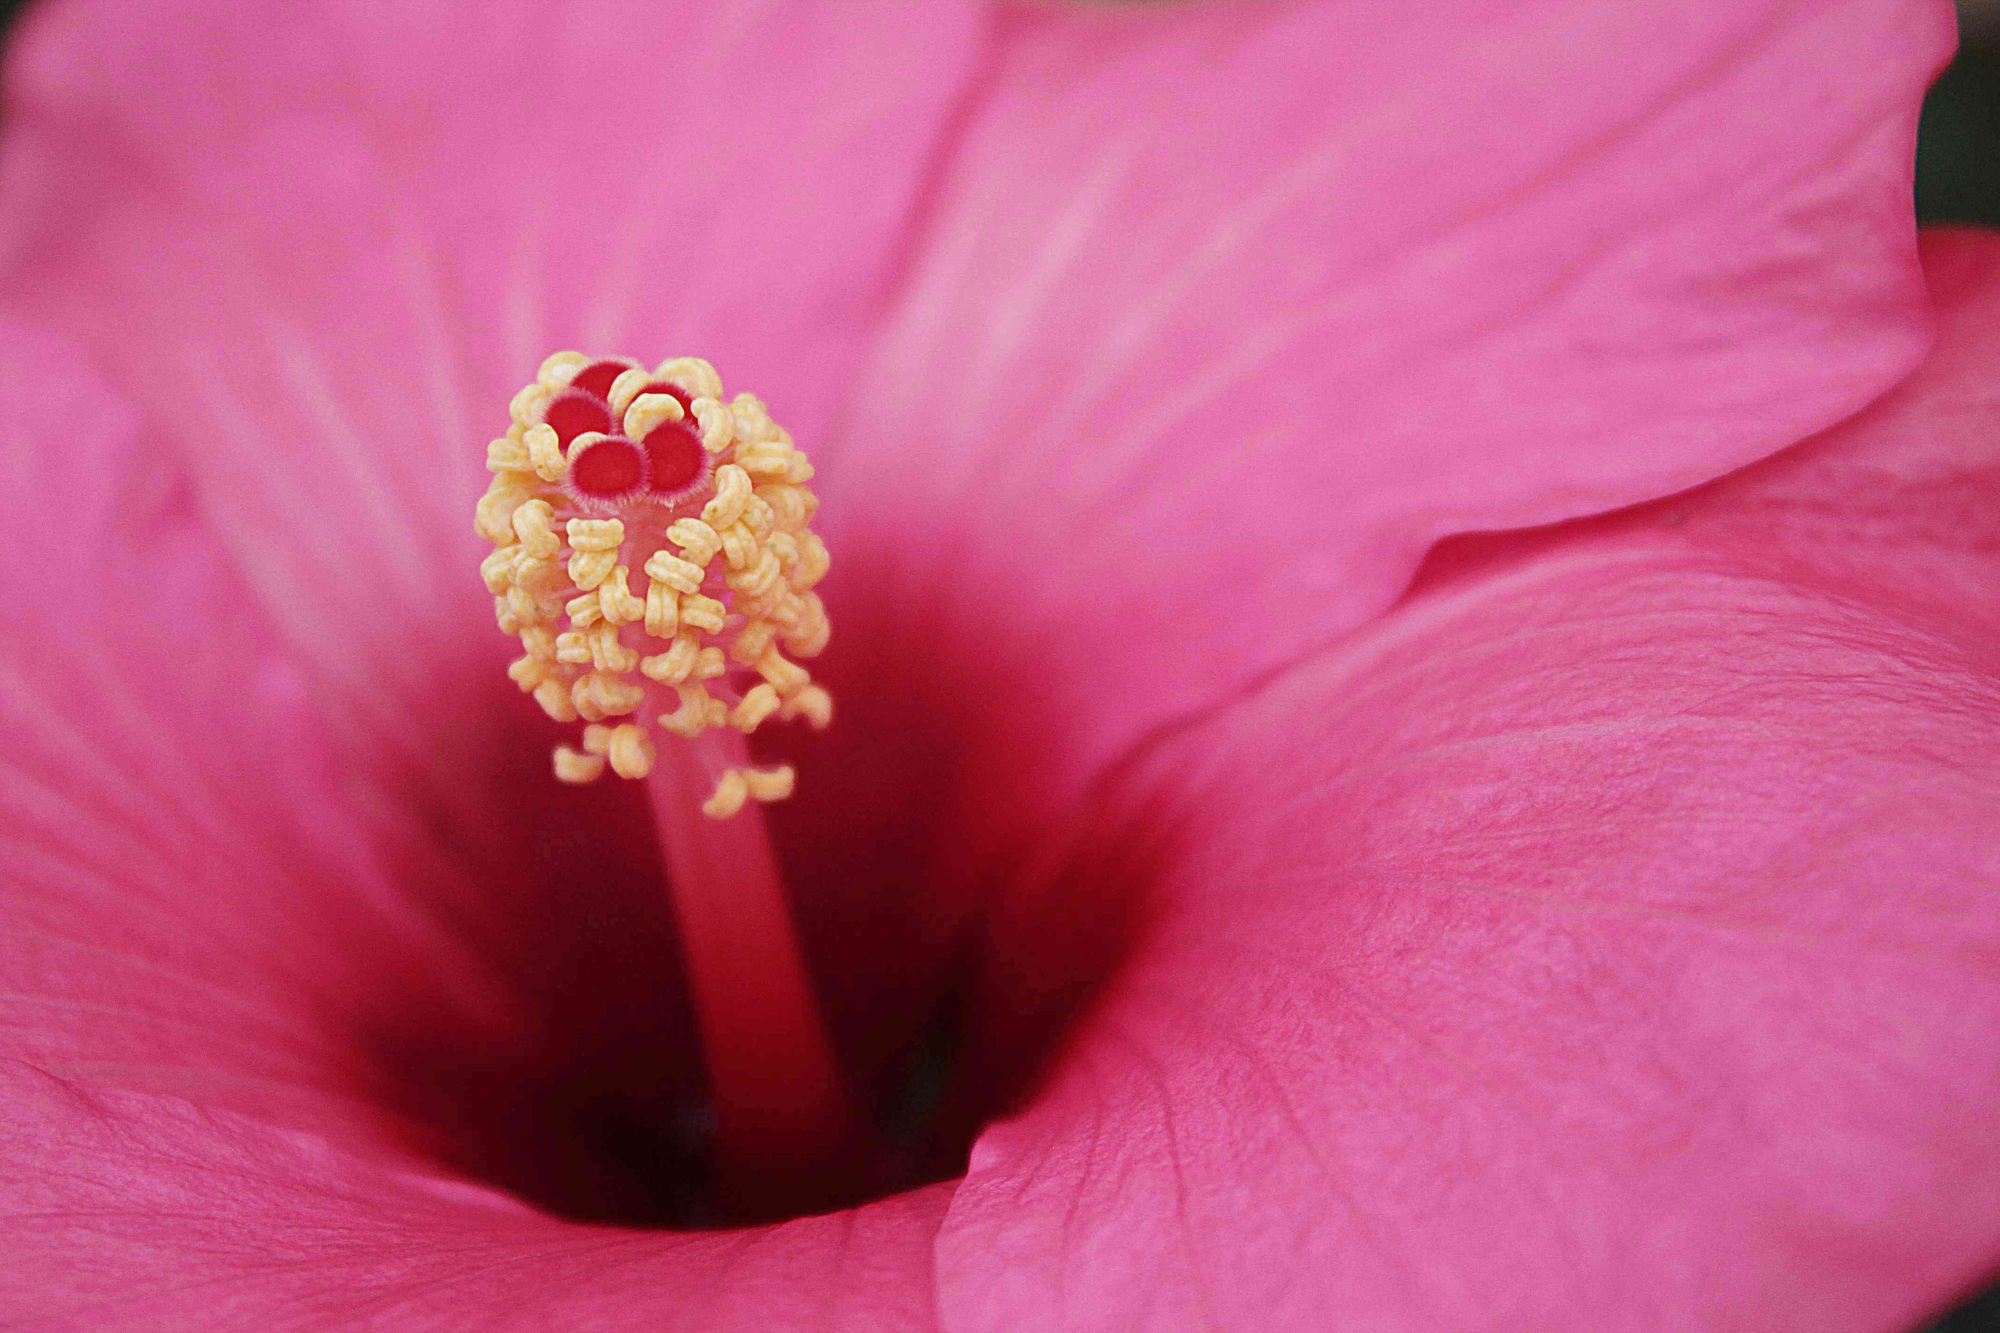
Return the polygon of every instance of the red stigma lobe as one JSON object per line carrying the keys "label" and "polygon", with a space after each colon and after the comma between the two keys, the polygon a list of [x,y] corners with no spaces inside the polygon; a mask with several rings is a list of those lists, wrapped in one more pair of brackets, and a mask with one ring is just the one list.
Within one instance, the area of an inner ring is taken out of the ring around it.
{"label": "red stigma lobe", "polygon": [[648,434],[643,444],[649,471],[648,487],[653,494],[667,496],[683,491],[701,476],[705,457],[701,442],[688,427],[680,423],[668,422],[657,427]]}

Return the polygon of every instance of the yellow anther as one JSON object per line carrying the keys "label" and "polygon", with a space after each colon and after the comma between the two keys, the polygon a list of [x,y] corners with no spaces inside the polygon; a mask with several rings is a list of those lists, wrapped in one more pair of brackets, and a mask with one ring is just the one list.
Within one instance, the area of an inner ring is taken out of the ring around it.
{"label": "yellow anther", "polygon": [[613,382],[606,395],[614,419],[622,418],[627,409],[654,378],[652,374],[641,367],[632,367],[622,372]]}
{"label": "yellow anther", "polygon": [[556,660],[556,648],[555,644],[556,632],[545,626],[535,626],[521,629],[519,635],[524,651],[529,655],[546,662]]}
{"label": "yellow anther", "polygon": [[781,530],[772,532],[764,543],[766,549],[778,558],[782,569],[789,572],[799,558],[799,549],[796,538],[791,532]]}
{"label": "yellow anther", "polygon": [[753,489],[749,476],[742,468],[734,464],[726,464],[715,470],[716,495],[705,505],[701,515],[702,520],[719,532],[727,528],[740,517]]}
{"label": "yellow anther", "polygon": [[524,428],[539,423],[556,390],[538,381],[525,387],[516,394],[509,405],[510,416],[514,422]]}
{"label": "yellow anther", "polygon": [[532,461],[524,440],[509,436],[495,439],[488,444],[486,464],[489,470],[496,472],[526,472],[532,468]]}
{"label": "yellow anther", "polygon": [[686,680],[696,667],[702,651],[699,636],[691,633],[685,633],[676,637],[670,649],[665,653],[645,658],[640,664],[640,671],[653,680],[666,684],[677,685]]}
{"label": "yellow anther", "polygon": [[619,776],[629,779],[645,778],[652,769],[656,756],[654,744],[641,725],[627,723],[617,727],[611,734],[607,753],[611,767]]}
{"label": "yellow anther", "polygon": [[518,539],[511,522],[518,506],[532,497],[533,485],[523,474],[510,472],[497,475],[477,505],[475,513],[475,532],[497,546],[510,545]]}
{"label": "yellow anther", "polygon": [[780,765],[769,768],[741,770],[749,797],[754,800],[766,803],[787,800],[793,793],[795,786],[795,773],[790,765]]}
{"label": "yellow anther", "polygon": [[579,785],[594,782],[601,776],[605,767],[605,759],[599,755],[581,753],[567,746],[556,746],[553,756],[554,775],[562,782]]}
{"label": "yellow anther", "polygon": [[704,686],[699,683],[691,685],[676,685],[680,702],[675,712],[660,715],[657,722],[668,731],[686,738],[698,736],[711,725],[712,714],[711,705],[720,706],[720,702],[709,696]]}
{"label": "yellow anther", "polygon": [[809,614],[802,618],[798,628],[785,634],[782,641],[793,657],[808,659],[818,656],[825,648],[830,638],[830,627],[823,613],[816,616]]}
{"label": "yellow anther", "polygon": [[624,523],[618,519],[596,519],[572,518],[565,524],[570,546],[577,551],[599,552],[614,551],[623,543],[625,535]]}
{"label": "yellow anther", "polygon": [[751,618],[739,631],[729,645],[729,656],[743,665],[755,665],[771,645],[776,635],[776,626],[767,620]]}
{"label": "yellow anther", "polygon": [[614,550],[575,550],[568,561],[567,570],[570,579],[580,590],[593,591],[616,570],[618,551]]}
{"label": "yellow anther", "polygon": [[704,567],[676,557],[664,551],[658,551],[646,561],[645,570],[649,577],[664,583],[677,592],[691,594],[698,592],[704,577]]}
{"label": "yellow anther", "polygon": [[520,624],[527,625],[542,623],[553,618],[552,609],[531,591],[517,584],[509,588],[504,597],[507,609]]}
{"label": "yellow anther", "polygon": [[555,558],[536,558],[523,552],[515,560],[513,578],[516,586],[541,597],[567,591],[562,566]]}
{"label": "yellow anther", "polygon": [[621,420],[626,437],[636,440],[643,440],[664,423],[683,421],[685,414],[678,401],[670,395],[661,393],[640,394],[624,411]]}
{"label": "yellow anther", "polygon": [[647,602],[631,593],[629,585],[629,569],[621,563],[598,589],[601,613],[605,619],[616,625],[628,623],[642,619],[647,615]]}
{"label": "yellow anther", "polygon": [[782,705],[774,688],[766,682],[760,682],[749,690],[730,713],[729,720],[731,725],[746,733],[752,733]]}
{"label": "yellow anther", "polygon": [[533,692],[535,698],[550,718],[558,722],[566,723],[576,721],[579,714],[573,703],[570,687],[558,678],[549,678],[536,687]]}
{"label": "yellow anther", "polygon": [[754,489],[739,523],[748,529],[761,545],[776,529],[775,513],[767,501],[756,495]]}
{"label": "yellow anther", "polygon": [[780,711],[780,719],[787,720],[803,716],[815,730],[823,730],[830,724],[832,717],[832,698],[824,688],[816,684],[810,684],[786,700]]}
{"label": "yellow anther", "polygon": [[560,481],[567,474],[568,464],[558,435],[554,428],[546,424],[538,424],[528,429],[523,435],[523,443],[532,468],[539,477],[548,482]]}
{"label": "yellow anther", "polygon": [[817,503],[811,492],[802,487],[788,484],[758,486],[755,493],[772,507],[777,527],[785,532],[797,532],[807,527],[816,513]]}
{"label": "yellow anther", "polygon": [[699,568],[705,568],[721,548],[721,538],[712,527],[698,519],[684,518],[675,521],[667,530],[667,538],[680,547],[686,560]]}
{"label": "yellow anther", "polygon": [[735,591],[754,597],[760,597],[769,592],[782,576],[782,568],[777,556],[767,550],[760,550],[754,567],[727,575],[725,581]]}
{"label": "yellow anther", "polygon": [[723,391],[720,378],[714,367],[703,358],[681,357],[661,361],[652,378],[672,383],[686,391],[692,400],[704,397],[720,399]]}
{"label": "yellow anther", "polygon": [[601,619],[591,627],[586,636],[590,647],[592,663],[599,671],[619,674],[635,669],[640,659],[639,654],[622,643],[618,627]]}
{"label": "yellow anther", "polygon": [[636,709],[643,700],[644,692],[640,686],[619,676],[599,671],[594,671],[579,678],[571,688],[571,701],[576,711],[588,721],[601,721],[604,717],[628,714]]}
{"label": "yellow anther", "polygon": [[814,533],[807,531],[798,535],[799,559],[789,578],[793,588],[803,593],[817,585],[827,572],[830,564],[830,556],[822,540]]}
{"label": "yellow anther", "polygon": [[744,524],[738,522],[721,529],[722,552],[726,563],[731,570],[742,570],[755,561],[760,550],[756,537]]}
{"label": "yellow anther", "polygon": [[786,587],[782,593],[772,598],[761,599],[775,603],[767,610],[761,613],[779,627],[780,631],[788,634],[796,631],[803,622],[805,607],[803,598]]}
{"label": "yellow anther", "polygon": [[[830,630],[821,600],[816,593],[807,592],[798,595],[800,614],[798,626],[787,634],[787,641],[794,638],[816,642],[823,647]],[[794,647],[794,656],[808,657],[817,655],[818,648],[806,653]]]}
{"label": "yellow anther", "polygon": [[731,404],[733,430],[739,445],[757,443],[778,438],[782,433],[771,418],[762,401],[751,393],[739,393]]}
{"label": "yellow anther", "polygon": [[720,633],[725,623],[726,609],[721,601],[702,595],[683,595],[680,604],[680,618],[683,625],[691,626],[709,633]]}
{"label": "yellow anther", "polygon": [[514,510],[511,519],[513,531],[528,555],[538,558],[553,557],[560,548],[561,542],[552,528],[553,508],[546,500],[534,499],[522,504]]}
{"label": "yellow anther", "polygon": [[[523,654],[508,665],[508,676],[558,722],[586,721],[580,748],[559,747],[553,756],[558,778],[570,782],[594,781],[607,769],[629,778],[645,777],[656,766],[655,737],[638,719],[622,720],[645,704],[652,681],[677,691],[678,707],[658,717],[665,730],[687,738],[724,726],[751,733],[773,719],[801,719],[818,729],[832,721],[832,698],[800,662],[824,649],[831,631],[823,603],[812,590],[828,572],[829,552],[811,528],[819,503],[805,483],[814,475],[811,463],[753,393],[726,400],[715,368],[697,358],[672,358],[650,372],[626,362],[607,394],[616,431],[640,440],[670,421],[696,428],[715,463],[712,493],[700,515],[653,526],[669,515],[649,505],[604,510],[566,490],[570,458],[606,437],[586,431],[564,449],[546,411],[580,371],[602,359],[567,350],[551,356],[508,407],[514,424],[487,448],[492,479],[475,512],[475,529],[498,548],[479,565],[502,629],[519,635]],[[704,809],[726,818],[748,802],[786,799],[796,783],[790,766],[726,771]],[[641,596],[633,591],[632,568],[619,560],[632,521],[648,577]],[[640,626],[666,650],[646,657],[624,639],[625,625]],[[707,692],[716,680],[729,682],[733,706]],[[661,380],[676,386],[674,394],[647,390]],[[747,689],[730,677],[753,670]],[[719,586],[705,593],[713,569]]]}
{"label": "yellow anther", "polygon": [[591,358],[580,352],[565,350],[550,355],[539,367],[536,378],[538,383],[555,390],[566,389],[577,373],[592,363]]}
{"label": "yellow anther", "polygon": [[481,576],[489,592],[497,596],[504,594],[513,582],[513,568],[517,547],[499,547],[482,560],[480,567]]}
{"label": "yellow anther", "polygon": [[733,418],[727,406],[713,397],[695,397],[691,405],[692,414],[699,426],[704,449],[711,454],[718,454],[727,449],[734,440]]}
{"label": "yellow anther", "polygon": [[748,799],[749,791],[747,783],[741,770],[732,768],[725,771],[719,780],[714,791],[702,807],[704,814],[717,820],[730,818],[740,811]]}
{"label": "yellow anther", "polygon": [[780,695],[788,698],[806,687],[811,681],[810,673],[804,668],[787,660],[774,645],[766,648],[755,664],[755,669]]}
{"label": "yellow anther", "polygon": [[646,633],[654,637],[664,639],[671,638],[679,631],[679,597],[672,587],[658,580],[650,580],[643,607]]}
{"label": "yellow anther", "polygon": [[786,478],[790,470],[794,448],[788,443],[777,439],[752,445],[739,445],[734,459],[752,478],[760,480],[780,480]]}
{"label": "yellow anther", "polygon": [[755,595],[741,591],[735,592],[731,609],[747,621],[764,620],[777,624],[788,631],[797,623],[797,615],[793,615],[788,623],[781,618],[781,609],[791,596],[788,586],[778,579],[761,593]]}

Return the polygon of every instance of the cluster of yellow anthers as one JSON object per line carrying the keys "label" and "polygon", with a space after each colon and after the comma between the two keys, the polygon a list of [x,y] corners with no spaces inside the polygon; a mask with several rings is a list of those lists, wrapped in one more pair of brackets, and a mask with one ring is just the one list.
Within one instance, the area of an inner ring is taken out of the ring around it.
{"label": "cluster of yellow anthers", "polygon": [[[556,721],[585,721],[580,748],[556,747],[554,772],[567,783],[594,782],[607,767],[625,779],[646,777],[657,756],[645,719],[649,701],[676,705],[656,715],[661,728],[688,740],[725,725],[749,734],[773,717],[827,726],[833,702],[797,660],[815,657],[826,645],[830,624],[814,587],[827,571],[828,551],[810,526],[817,508],[810,462],[752,394],[724,401],[719,376],[705,360],[678,357],[649,370],[633,361],[563,352],[551,356],[511,404],[511,425],[487,450],[493,482],[477,506],[475,528],[496,547],[480,567],[503,631],[519,636],[524,651],[508,672]],[[703,810],[726,819],[750,800],[780,801],[793,790],[793,771],[784,767],[726,769]],[[643,594],[630,585],[634,568],[646,575]]]}

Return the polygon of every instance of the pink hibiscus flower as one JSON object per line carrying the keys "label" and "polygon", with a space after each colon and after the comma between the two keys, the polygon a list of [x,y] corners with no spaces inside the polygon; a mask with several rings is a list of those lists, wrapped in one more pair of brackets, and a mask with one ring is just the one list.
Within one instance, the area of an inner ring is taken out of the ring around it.
{"label": "pink hibiscus flower", "polygon": [[[946,3],[219,6],[56,0],[33,13],[12,49],[0,167],[0,370],[13,632],[0,650],[0,1054],[0,1316],[27,1327],[1703,1327],[1889,1329],[1913,1324],[2000,1263],[2000,836],[1998,612],[2000,241],[1966,232],[1913,244],[1907,190],[1917,97],[1951,45],[1940,4],[1237,6],[991,12]],[[800,792],[771,813],[781,864],[836,1051],[904,1162],[869,1203],[770,1225],[712,1232],[642,1225],[713,1217],[697,1049],[661,857],[636,786],[557,784],[544,725],[508,680],[467,521],[508,396],[558,346],[704,356],[765,398],[819,462],[838,725],[791,748]],[[940,1031],[957,1047],[951,1091],[926,1112],[918,1049]]]}

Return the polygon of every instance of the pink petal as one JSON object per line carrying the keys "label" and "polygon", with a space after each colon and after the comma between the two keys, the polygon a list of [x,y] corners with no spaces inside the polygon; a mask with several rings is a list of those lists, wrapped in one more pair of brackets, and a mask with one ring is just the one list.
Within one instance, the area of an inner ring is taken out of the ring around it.
{"label": "pink petal", "polygon": [[10,1279],[0,1286],[0,1322],[19,1327],[119,1330],[474,1327],[495,1329],[614,1328],[721,1331],[803,1327],[862,1330],[934,1328],[930,1247],[951,1188],[939,1185],[849,1212],[748,1232],[679,1234],[597,1229],[555,1222],[481,1190],[386,1171],[304,1135],[292,1135],[165,1097],[92,1092],[9,1063],[0,1071],[0,1234]]}
{"label": "pink petal", "polygon": [[200,1094],[212,1103],[349,1131],[381,1117],[357,1103],[349,1054],[318,1016],[328,987],[368,994],[422,941],[427,976],[451,976],[457,951],[407,914],[382,916],[381,878],[351,853],[356,828],[329,796],[324,746],[311,723],[302,682],[190,509],[185,482],[129,407],[84,368],[80,350],[38,331],[0,319],[0,392],[11,407],[0,429],[0,521],[17,555],[7,593],[19,622],[0,650],[0,1038],[7,1054],[106,1082]]}
{"label": "pink petal", "polygon": [[1138,886],[1132,959],[1101,994],[1042,1092],[978,1144],[938,1245],[942,1312],[953,1329],[1359,1327],[1884,1329],[1910,1327],[2000,1264],[2000,1144],[1991,1132],[2000,1098],[2000,677],[1991,589],[2000,585],[2000,391],[2000,240],[1971,234],[1934,239],[1926,253],[1945,321],[1941,348],[1910,383],[1858,420],[1779,460],[1691,496],[1531,540],[1466,544],[1382,624],[1298,666],[1234,709],[1149,747],[1104,794],[1109,848],[1054,886],[1044,923],[1057,933],[1097,894]]}
{"label": "pink petal", "polygon": [[1007,15],[993,72],[957,149],[909,275],[823,475],[845,621],[834,650],[850,694],[874,688],[964,756],[944,827],[986,856],[1010,845],[1027,813],[1059,810],[1145,729],[1206,706],[1381,610],[1440,536],[1593,513],[1694,485],[1794,442],[1861,407],[1910,368],[1926,343],[1908,200],[1915,115],[1924,85],[1952,46],[1951,9],[1942,3],[1620,5],[1544,0],[1536,4],[1040,6]]}

